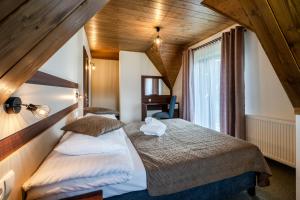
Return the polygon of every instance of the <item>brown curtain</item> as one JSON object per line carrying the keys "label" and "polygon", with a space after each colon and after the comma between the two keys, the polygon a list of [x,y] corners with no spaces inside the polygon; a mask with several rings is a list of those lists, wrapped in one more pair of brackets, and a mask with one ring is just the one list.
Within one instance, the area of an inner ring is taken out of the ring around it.
{"label": "brown curtain", "polygon": [[220,115],[221,131],[237,138],[246,139],[245,128],[245,106],[244,83],[244,28],[239,26],[230,31],[222,34],[221,71],[221,85],[220,108]]}
{"label": "brown curtain", "polygon": [[191,115],[193,105],[191,101],[190,84],[190,75],[191,67],[193,63],[193,57],[192,50],[190,49],[188,49],[184,51],[182,57],[182,74],[183,72],[182,81],[182,106],[181,117],[186,120],[189,121],[191,121]]}

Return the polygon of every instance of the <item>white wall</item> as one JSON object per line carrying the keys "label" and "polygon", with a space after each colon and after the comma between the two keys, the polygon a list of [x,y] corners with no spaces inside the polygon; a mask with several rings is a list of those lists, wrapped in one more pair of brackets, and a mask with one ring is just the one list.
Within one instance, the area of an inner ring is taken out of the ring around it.
{"label": "white wall", "polygon": [[91,94],[91,107],[102,107],[111,109],[115,110],[119,110],[119,61],[117,60],[96,59],[92,59],[92,61],[95,65],[95,69],[92,72],[91,81],[92,79],[91,89],[92,93]]}
{"label": "white wall", "polygon": [[295,120],[295,117],[292,105],[287,96],[270,62],[257,38],[254,32],[248,31],[245,34],[245,95],[246,105],[245,109],[246,114],[256,115],[282,119],[289,120]]}
{"label": "white wall", "polygon": [[161,75],[149,59],[145,53],[136,52],[120,51],[119,56],[119,81],[120,87],[119,85],[120,93],[120,111],[121,121],[126,123],[134,121],[141,121],[141,76],[146,75],[161,76]]}
{"label": "white wall", "polygon": [[182,71],[182,67],[181,67],[176,79],[175,83],[173,87],[173,95],[177,96],[177,102],[179,102],[180,114],[181,117],[182,109],[182,77],[183,73]]}
{"label": "white wall", "polygon": [[[58,123],[41,134],[12,154],[0,162],[0,178],[11,169],[16,173],[16,179],[15,186],[9,199],[13,200],[17,199],[21,199],[21,186],[34,172],[45,157],[53,148],[63,133],[60,129],[67,121],[71,120],[78,115],[78,111],[74,111],[67,116]],[[82,68],[83,62],[82,49],[83,45],[88,45],[84,39],[85,31],[82,29],[77,33],[60,49],[39,69],[42,71],[68,80],[79,83],[80,88],[82,88]],[[12,95],[15,96],[21,97],[23,103],[44,104],[48,105],[51,109],[50,115],[51,115],[73,104],[77,101],[75,97],[75,93],[74,89],[30,84],[24,84]],[[0,109],[0,139],[5,137],[38,121],[32,114],[24,109],[18,115],[9,115],[4,112],[3,109]]]}

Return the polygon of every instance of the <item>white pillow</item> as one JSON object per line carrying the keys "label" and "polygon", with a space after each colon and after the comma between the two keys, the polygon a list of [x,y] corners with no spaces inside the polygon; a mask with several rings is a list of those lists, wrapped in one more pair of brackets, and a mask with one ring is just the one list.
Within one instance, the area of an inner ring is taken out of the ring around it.
{"label": "white pillow", "polygon": [[112,154],[121,152],[127,149],[127,144],[123,132],[119,129],[106,134],[96,137],[75,133],[70,132],[66,133],[54,150],[60,153],[68,155],[76,155],[99,154]]}
{"label": "white pillow", "polygon": [[112,119],[117,119],[115,115],[113,114],[98,114],[88,113],[83,117],[94,116],[100,116]]}

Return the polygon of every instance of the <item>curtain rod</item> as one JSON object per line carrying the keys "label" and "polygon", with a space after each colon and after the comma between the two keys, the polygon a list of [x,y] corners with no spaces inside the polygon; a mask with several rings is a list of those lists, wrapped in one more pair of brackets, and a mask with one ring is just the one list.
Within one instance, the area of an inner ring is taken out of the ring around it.
{"label": "curtain rod", "polygon": [[214,39],[208,42],[197,47],[192,49],[193,50],[197,50],[204,47],[216,42],[220,41],[222,39],[221,35],[220,37]]}
{"label": "curtain rod", "polygon": [[[222,36],[221,36],[219,37],[218,37],[206,43],[203,43],[205,44],[198,46],[200,47],[192,48],[192,50],[196,50],[200,48],[202,48],[206,46],[216,42],[222,39]],[[246,32],[247,30],[247,28],[243,27],[245,29],[242,31]]]}

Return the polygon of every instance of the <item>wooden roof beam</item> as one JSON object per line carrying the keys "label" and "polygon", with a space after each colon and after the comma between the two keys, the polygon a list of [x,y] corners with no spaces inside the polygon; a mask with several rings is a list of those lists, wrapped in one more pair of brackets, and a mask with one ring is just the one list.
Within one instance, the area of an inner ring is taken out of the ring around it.
{"label": "wooden roof beam", "polygon": [[[13,12],[7,17],[5,17],[0,25],[0,63],[0,95],[0,105],[3,104],[10,95],[25,82],[32,77],[41,66],[67,41],[98,11],[109,1],[107,0],[68,0],[64,1],[56,0],[46,0],[40,1],[30,0],[13,10]],[[18,31],[13,27],[18,27]]]}

